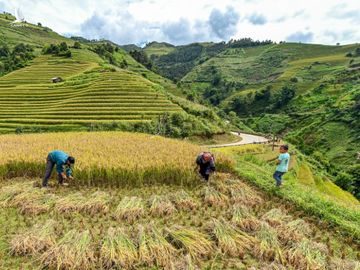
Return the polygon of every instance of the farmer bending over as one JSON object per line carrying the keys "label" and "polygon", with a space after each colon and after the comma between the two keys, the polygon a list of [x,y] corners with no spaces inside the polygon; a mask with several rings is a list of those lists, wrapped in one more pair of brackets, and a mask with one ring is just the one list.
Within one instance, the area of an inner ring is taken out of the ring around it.
{"label": "farmer bending over", "polygon": [[199,172],[202,177],[207,181],[209,180],[209,177],[211,173],[215,172],[215,163],[213,155],[209,152],[204,152],[200,154],[199,154],[196,160],[196,164],[199,166],[195,169],[199,169]]}
{"label": "farmer bending over", "polygon": [[44,178],[42,184],[43,188],[48,186],[48,181],[51,175],[54,166],[56,165],[56,170],[58,174],[58,182],[60,185],[64,185],[64,180],[73,178],[72,175],[71,164],[72,164],[76,163],[74,157],[70,156],[64,152],[59,150],[55,150],[55,151],[50,152],[47,157],[46,169]]}
{"label": "farmer bending over", "polygon": [[275,173],[274,172],[273,177],[276,181],[276,186],[280,187],[282,184],[282,177],[288,170],[288,168],[290,160],[290,156],[288,152],[288,145],[282,145],[279,150],[280,154],[276,160],[276,163],[277,165]]}

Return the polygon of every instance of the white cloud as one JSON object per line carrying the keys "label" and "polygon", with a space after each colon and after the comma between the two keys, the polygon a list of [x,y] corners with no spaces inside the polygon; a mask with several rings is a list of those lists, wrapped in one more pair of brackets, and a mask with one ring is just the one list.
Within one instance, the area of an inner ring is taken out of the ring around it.
{"label": "white cloud", "polygon": [[285,40],[290,36],[293,40],[305,38],[298,33],[308,34],[307,42],[333,44],[337,42],[343,43],[352,43],[360,41],[359,13],[360,9],[360,0],[343,0],[340,5],[338,0],[319,1],[307,0],[300,1],[286,0],[195,0],[108,0],[104,1],[90,0],[80,0],[76,1],[68,0],[0,0],[0,8],[12,12],[19,7],[27,20],[34,23],[40,22],[60,33],[68,33],[76,35],[83,35],[89,38],[105,38],[120,43],[139,43],[152,40],[172,42],[181,44],[198,41],[218,41],[223,39],[249,37],[256,39],[271,39],[275,41]]}

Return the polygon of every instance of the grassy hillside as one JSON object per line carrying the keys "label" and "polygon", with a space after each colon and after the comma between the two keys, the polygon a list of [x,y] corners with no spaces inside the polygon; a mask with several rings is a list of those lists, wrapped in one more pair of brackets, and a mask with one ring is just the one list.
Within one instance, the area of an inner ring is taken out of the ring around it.
{"label": "grassy hillside", "polygon": [[[13,16],[3,13],[0,18],[0,30],[3,34],[0,41],[0,74],[6,74],[0,77],[0,101],[2,106],[0,120],[0,133],[87,130],[133,130],[159,134],[175,137],[185,137],[193,135],[210,136],[215,133],[224,132],[220,118],[207,108],[190,102],[179,97],[179,90],[173,83],[150,71],[136,61],[127,53],[114,43],[99,41],[90,41],[81,38],[67,39],[42,26],[25,23],[13,24]],[[61,77],[63,82],[55,84],[50,81],[55,77]],[[60,42],[64,42],[66,50],[59,54]],[[17,51],[20,43],[20,50],[26,50],[26,58],[22,57],[23,53]]]}
{"label": "grassy hillside", "polygon": [[28,23],[23,23],[16,25],[12,24],[16,17],[8,14],[0,14],[0,44],[4,42],[5,43],[11,46],[13,46],[19,43],[24,43],[32,45],[41,49],[43,45],[47,43],[58,43],[62,41],[67,41],[67,39],[61,36],[54,32],[49,28]]}
{"label": "grassy hillside", "polygon": [[[290,43],[260,45],[252,47],[225,48],[205,61],[197,64],[187,74],[183,76],[179,84],[187,98],[218,107],[225,117],[233,118],[237,115],[248,126],[255,131],[267,134],[277,134],[284,136],[306,154],[311,155],[322,163],[323,168],[332,174],[334,180],[342,187],[360,196],[358,187],[360,182],[358,171],[359,161],[356,156],[360,145],[359,137],[360,133],[359,123],[360,81],[358,61],[360,57],[360,45],[356,44],[340,46],[330,46],[310,44]],[[342,171],[347,174],[341,176]]]}
{"label": "grassy hillside", "polygon": [[168,54],[175,50],[175,46],[167,43],[164,43],[152,42],[148,44],[147,44],[144,50],[150,58],[157,57],[167,54]]}
{"label": "grassy hillside", "polygon": [[[229,150],[241,155],[236,157],[241,173],[249,176],[248,180],[241,179],[234,174],[220,172],[221,164],[235,165],[227,162],[228,158],[219,153],[215,153],[219,170],[208,185],[193,177],[193,159],[200,147],[188,143],[141,134],[108,132],[104,133],[68,133],[25,135],[2,135],[0,144],[6,149],[7,157],[1,159],[3,163],[10,159],[13,165],[5,179],[0,180],[0,269],[80,269],[250,269],[357,269],[359,265],[358,231],[359,217],[355,211],[356,201],[343,205],[336,202],[324,204],[319,193],[312,193],[313,201],[283,201],[252,186],[252,174],[262,174],[258,181],[265,184],[269,177],[267,168],[259,169],[259,162],[243,156],[239,153],[254,151],[248,146]],[[47,190],[37,188],[40,178],[12,178],[21,175],[37,177],[41,175],[30,163],[41,161],[48,150],[60,145],[73,152],[77,160],[74,172],[75,179],[71,188],[56,187],[51,180],[52,188]],[[328,214],[333,205],[337,206],[340,223],[334,225]],[[138,175],[137,181],[117,181],[126,179],[124,172],[120,178],[117,171],[126,169],[134,175]],[[288,180],[280,194],[290,194],[291,187],[297,191],[297,186]],[[257,146],[250,146],[257,148],[264,159],[268,152]],[[163,172],[168,168],[176,169],[181,174]],[[345,225],[353,226],[353,234],[349,235]],[[167,159],[169,150],[173,153],[176,159]],[[135,162],[141,154],[141,166]],[[85,170],[89,179],[83,182]],[[129,153],[135,156],[135,160],[129,159]],[[325,216],[321,219],[317,218],[321,212]],[[27,164],[23,162],[25,158],[31,162]],[[312,213],[305,206],[312,207]],[[149,177],[147,182],[142,176]],[[294,162],[293,170],[298,166]],[[264,187],[274,184],[269,182]]]}

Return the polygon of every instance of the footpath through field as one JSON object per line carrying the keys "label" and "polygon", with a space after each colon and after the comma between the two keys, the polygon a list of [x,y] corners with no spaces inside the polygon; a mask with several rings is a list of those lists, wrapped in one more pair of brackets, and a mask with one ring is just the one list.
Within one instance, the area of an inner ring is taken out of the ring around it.
{"label": "footpath through field", "polygon": [[242,138],[240,141],[232,143],[222,144],[213,145],[209,145],[206,147],[213,148],[227,147],[236,146],[250,144],[267,143],[269,140],[266,138],[262,136],[254,135],[250,134],[242,133],[240,135],[236,132],[231,132],[232,134]]}

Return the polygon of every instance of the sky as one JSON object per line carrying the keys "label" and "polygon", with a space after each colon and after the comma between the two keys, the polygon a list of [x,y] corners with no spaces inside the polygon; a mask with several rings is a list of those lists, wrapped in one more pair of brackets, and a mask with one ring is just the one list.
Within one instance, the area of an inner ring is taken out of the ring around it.
{"label": "sky", "polygon": [[307,43],[328,44],[347,44],[360,42],[360,0],[304,0],[300,1],[290,0],[132,0],[12,0],[0,0],[0,12],[6,11],[14,14],[16,9],[20,9],[25,19],[29,22],[36,23],[40,22],[61,34],[68,36],[82,36],[89,39],[107,39],[120,44],[135,44],[140,45],[152,41],[167,42],[178,45],[196,42],[212,41],[217,42],[246,37],[256,40],[290,41]]}

